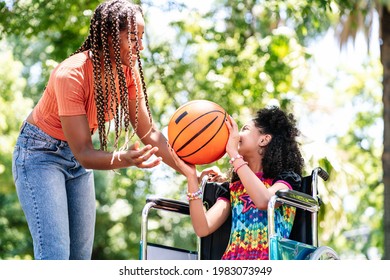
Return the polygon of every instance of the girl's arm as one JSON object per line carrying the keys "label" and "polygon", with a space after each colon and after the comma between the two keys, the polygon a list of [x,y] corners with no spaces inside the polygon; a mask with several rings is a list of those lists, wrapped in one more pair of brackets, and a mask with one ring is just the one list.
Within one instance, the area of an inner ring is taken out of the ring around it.
{"label": "girl's arm", "polygon": [[241,181],[250,197],[256,206],[258,208],[262,210],[266,210],[268,206],[268,203],[271,197],[279,190],[284,189],[288,189],[287,185],[281,182],[277,182],[270,187],[268,189],[264,184],[249,167],[248,165],[244,165],[237,171],[238,176],[239,176]]}
{"label": "girl's arm", "polygon": [[[230,213],[230,202],[223,200],[219,200],[206,212],[203,206],[203,202],[201,198],[189,200],[190,214],[191,220],[196,234],[200,237],[206,236],[210,234],[220,227],[224,223],[228,217]],[[172,148],[169,149],[172,158],[178,167],[183,171],[183,175],[187,177],[188,188],[188,193],[196,193],[199,189],[199,187],[196,169],[194,165],[186,163],[179,158]]]}
{"label": "girl's arm", "polygon": [[[256,175],[249,166],[245,162],[243,158],[239,158],[234,160],[233,164],[237,170],[238,175],[247,192],[257,208],[263,210],[267,209],[270,198],[279,190],[288,188],[288,186],[282,182],[278,182],[274,184],[268,189],[264,184]],[[236,157],[238,154],[238,146],[240,139],[238,131],[238,127],[236,123],[233,118],[229,117],[230,121],[226,122],[229,130],[229,139],[226,148],[226,150],[230,158]]]}

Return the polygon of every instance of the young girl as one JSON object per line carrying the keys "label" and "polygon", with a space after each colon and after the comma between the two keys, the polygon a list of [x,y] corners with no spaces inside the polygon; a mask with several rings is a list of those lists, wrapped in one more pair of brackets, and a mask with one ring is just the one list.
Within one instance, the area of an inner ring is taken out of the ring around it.
{"label": "young girl", "polygon": [[[232,166],[230,192],[224,192],[206,213],[202,203],[202,192],[199,188],[196,170],[195,166],[186,163],[179,158],[171,148],[171,153],[176,163],[182,170],[188,181],[188,198],[190,206],[190,213],[194,229],[197,235],[201,237],[209,235],[221,226],[231,213],[232,215],[232,224],[229,242],[222,259],[268,259],[267,212],[268,200],[280,189],[296,189],[300,188],[303,160],[296,139],[298,131],[294,117],[290,114],[286,114],[277,107],[258,110],[256,118],[245,124],[239,132],[235,121],[230,117],[227,124],[230,134],[226,149]],[[282,237],[288,238],[292,228],[292,224],[295,216],[295,208],[281,204],[275,212],[276,220],[275,224],[276,230]]]}

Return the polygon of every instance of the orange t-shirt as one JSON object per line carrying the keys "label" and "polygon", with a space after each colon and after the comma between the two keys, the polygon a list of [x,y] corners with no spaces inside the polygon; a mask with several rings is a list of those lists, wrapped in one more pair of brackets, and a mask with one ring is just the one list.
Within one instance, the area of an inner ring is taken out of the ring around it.
{"label": "orange t-shirt", "polygon": [[[88,120],[89,126],[92,134],[98,127],[97,116],[97,110],[94,97],[93,70],[92,61],[89,56],[89,50],[72,56],[66,59],[55,68],[51,74],[46,88],[41,98],[33,111],[33,119],[37,126],[46,133],[55,138],[61,140],[66,141],[61,125],[60,116],[69,116],[86,115]],[[136,71],[136,84],[131,77],[131,72],[128,67],[123,66],[129,93],[129,99],[136,99],[136,92],[135,87],[137,83],[140,96],[143,96],[138,71]],[[106,120],[112,119],[108,117]]]}

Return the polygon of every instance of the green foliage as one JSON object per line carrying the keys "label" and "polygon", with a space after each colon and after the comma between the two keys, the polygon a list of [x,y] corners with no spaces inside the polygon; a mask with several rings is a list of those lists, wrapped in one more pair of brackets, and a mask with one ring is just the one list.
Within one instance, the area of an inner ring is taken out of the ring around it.
{"label": "green foliage", "polygon": [[32,240],[27,236],[28,231],[25,219],[21,209],[17,202],[17,198],[12,177],[12,154],[17,135],[22,121],[26,116],[32,105],[31,100],[23,98],[22,92],[27,82],[19,76],[23,65],[19,62],[14,60],[11,50],[4,41],[0,41],[0,48],[3,50],[0,54],[0,141],[0,206],[0,253],[0,259],[7,258],[19,258],[26,259],[31,258],[32,244]]}
{"label": "green foliage", "polygon": [[285,108],[290,107],[290,92],[299,92],[302,88],[302,76],[306,66],[304,60],[298,59],[306,56],[305,49],[299,45],[295,32],[288,28],[277,28],[264,36],[252,26],[266,26],[261,20],[253,15],[251,23],[242,20],[243,15],[252,13],[250,5],[244,6],[234,9],[227,2],[215,6],[211,12],[206,15],[202,15],[196,12],[191,12],[184,19],[171,23],[178,32],[174,41],[182,43],[174,48],[167,48],[167,43],[156,46],[149,46],[152,57],[149,71],[154,73],[153,80],[161,85],[175,108],[191,99],[209,99],[226,108],[228,112],[236,117],[242,116],[244,120],[255,110],[276,99],[280,102],[281,106]]}
{"label": "green foliage", "polygon": [[341,79],[350,78],[349,88],[343,88],[341,80],[336,80],[335,87],[340,89],[336,93],[341,103],[351,102],[356,110],[349,113],[353,115],[351,124],[348,130],[337,138],[339,157],[343,162],[341,170],[334,170],[333,175],[342,178],[334,178],[335,185],[329,185],[328,200],[340,199],[342,215],[332,213],[334,209],[328,209],[325,218],[339,216],[341,220],[338,224],[341,230],[334,230],[330,239],[332,245],[343,248],[345,256],[362,255],[368,258],[370,249],[377,248],[380,254],[384,254],[381,245],[383,241],[383,234],[381,227],[383,216],[383,191],[381,158],[382,148],[382,143],[377,133],[381,131],[383,109],[381,104],[382,90],[380,76],[382,71],[379,60],[375,59],[363,64],[359,69],[345,69],[345,76]]}
{"label": "green foliage", "polygon": [[12,45],[15,57],[24,64],[23,74],[27,80],[29,85],[26,89],[26,95],[33,98],[34,102],[38,101],[42,91],[46,84],[49,74],[53,68],[53,62],[60,61],[68,56],[76,50],[82,43],[88,32],[89,23],[93,10],[100,1],[74,0],[67,1],[61,0],[46,1],[36,0],[30,0],[28,1],[5,1],[8,5],[1,1],[0,12],[3,15],[0,18],[0,38],[7,36],[8,43]]}
{"label": "green foliage", "polygon": [[[361,254],[367,256],[371,246],[381,249],[384,240],[380,222],[383,212],[380,156],[381,146],[375,134],[381,122],[380,89],[380,71],[376,61],[368,63],[360,70],[337,69],[327,83],[336,97],[332,106],[326,110],[321,110],[324,97],[317,88],[312,90],[308,85],[312,70],[306,44],[326,31],[340,10],[349,8],[351,1],[292,1],[245,1],[218,0],[212,5],[210,11],[203,14],[172,1],[158,5],[159,9],[180,11],[182,17],[171,23],[168,29],[175,31],[175,36],[157,43],[147,27],[145,36],[148,43],[144,52],[143,63],[152,113],[157,126],[163,130],[176,108],[192,99],[209,99],[223,106],[240,124],[248,119],[258,108],[275,103],[297,115],[301,121],[315,117],[322,121],[329,119],[329,115],[337,113],[349,104],[354,104],[350,125],[343,134],[331,135],[322,143],[313,145],[304,136],[302,140],[308,172],[317,165],[330,172],[330,180],[319,187],[324,204],[320,216],[320,242],[349,257]],[[2,145],[0,151],[0,259],[32,259],[31,238],[16,196],[11,173],[11,157],[19,126],[41,94],[52,68],[78,48],[86,36],[91,12],[100,1],[55,0],[51,1],[30,0],[24,1],[0,1],[0,34],[7,43],[1,43],[0,66],[0,138]],[[130,168],[117,171],[95,171],[97,206],[97,219],[93,259],[137,259],[139,254],[141,214],[147,195],[156,194],[171,198],[183,199],[185,184],[184,179],[165,166],[149,171]],[[180,220],[155,210],[150,217],[150,239],[155,242],[193,250],[196,245],[189,219]],[[156,5],[153,1],[144,1],[146,22],[150,21],[148,10]],[[224,172],[228,167],[227,158],[223,158],[216,163]],[[369,234],[361,236],[351,234],[357,229],[368,230]]]}

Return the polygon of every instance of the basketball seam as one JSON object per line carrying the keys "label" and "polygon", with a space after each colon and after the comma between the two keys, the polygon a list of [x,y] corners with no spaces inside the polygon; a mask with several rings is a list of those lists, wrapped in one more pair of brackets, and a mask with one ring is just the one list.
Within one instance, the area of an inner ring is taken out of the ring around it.
{"label": "basketball seam", "polygon": [[[214,110],[203,114],[192,121],[183,128],[176,136],[172,143],[172,147],[174,148],[176,141],[186,128],[188,128],[188,127],[199,119],[208,114],[215,113],[213,112],[218,112],[224,114],[224,120],[226,117],[226,112],[223,112],[218,110]],[[183,148],[178,149],[180,150]]]}
{"label": "basketball seam", "polygon": [[[200,135],[209,127],[210,127],[211,124],[215,122],[218,117],[218,116],[216,117],[208,123],[192,137],[177,150],[177,152],[179,152],[187,146]],[[215,136],[214,134],[212,138]],[[218,130],[217,133],[219,130],[218,128]]]}
{"label": "basketball seam", "polygon": [[[220,126],[219,128],[213,136],[203,145],[195,151],[190,154],[183,156],[180,157],[182,158],[188,157],[196,153],[204,147],[212,140],[213,140],[218,133],[220,131],[224,124],[226,117],[226,113],[225,111],[223,121]],[[183,148],[182,146],[181,150]],[[211,123],[208,125],[209,126]]]}

